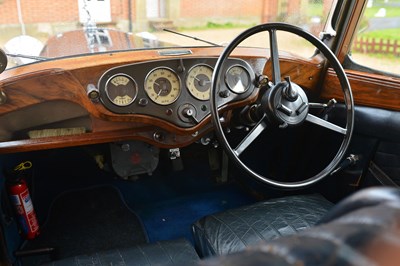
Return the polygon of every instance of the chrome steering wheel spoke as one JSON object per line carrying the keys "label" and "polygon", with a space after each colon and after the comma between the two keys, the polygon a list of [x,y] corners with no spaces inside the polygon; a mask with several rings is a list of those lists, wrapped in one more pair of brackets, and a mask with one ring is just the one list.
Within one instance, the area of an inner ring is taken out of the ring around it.
{"label": "chrome steering wheel spoke", "polygon": [[265,121],[264,122],[264,117],[263,117],[256,126],[253,127],[253,128],[237,146],[233,151],[238,156],[248,147],[249,147],[254,140],[267,128],[267,125]]}
{"label": "chrome steering wheel spoke", "polygon": [[306,118],[306,121],[323,127],[333,131],[337,132],[346,136],[347,130],[346,128],[343,128],[330,122],[318,117],[311,114],[308,114]]}
{"label": "chrome steering wheel spoke", "polygon": [[281,80],[281,75],[279,61],[279,52],[277,42],[276,30],[275,29],[271,29],[269,32],[270,40],[270,55],[272,63],[273,82],[274,82],[275,85],[279,83]]}

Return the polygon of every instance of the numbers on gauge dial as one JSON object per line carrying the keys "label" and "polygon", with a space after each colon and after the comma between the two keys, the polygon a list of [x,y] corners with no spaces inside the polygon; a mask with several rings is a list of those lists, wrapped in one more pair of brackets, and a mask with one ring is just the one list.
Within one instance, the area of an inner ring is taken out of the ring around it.
{"label": "numbers on gauge dial", "polygon": [[176,101],[180,94],[181,89],[180,86],[180,82],[179,78],[174,71],[168,68],[156,68],[151,71],[147,76],[145,80],[145,90],[149,98],[154,102],[161,105],[166,105],[171,104]]}
{"label": "numbers on gauge dial", "polygon": [[105,91],[108,98],[114,105],[122,107],[122,106],[126,106],[132,103],[135,99],[137,95],[137,85],[135,81],[127,75],[123,74],[118,74],[109,78],[106,84]]}
{"label": "numbers on gauge dial", "polygon": [[186,86],[192,96],[200,100],[209,100],[210,96],[211,81],[213,70],[210,66],[201,64],[203,65],[197,65],[191,68],[188,73],[186,80]]}

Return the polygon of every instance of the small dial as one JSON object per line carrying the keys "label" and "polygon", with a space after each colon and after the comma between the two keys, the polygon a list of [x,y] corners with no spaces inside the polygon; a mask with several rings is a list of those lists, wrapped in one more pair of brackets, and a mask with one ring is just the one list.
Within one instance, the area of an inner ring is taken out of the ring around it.
{"label": "small dial", "polygon": [[206,65],[196,65],[189,70],[186,80],[186,86],[193,97],[194,97],[200,100],[209,100],[210,96],[211,81],[213,70],[210,66]]}
{"label": "small dial", "polygon": [[167,105],[171,104],[176,101],[179,95],[181,90],[179,77],[177,76],[175,72],[168,68],[156,68],[151,71],[147,76],[145,80],[145,90],[149,98],[154,102],[161,105]]}
{"label": "small dial", "polygon": [[229,89],[233,92],[239,94],[246,92],[249,87],[250,87],[251,81],[249,72],[244,67],[239,65],[235,65],[228,69],[227,73],[226,71],[225,81],[228,86]]}
{"label": "small dial", "polygon": [[108,98],[114,105],[119,106],[126,106],[131,104],[135,100],[138,91],[136,82],[128,76],[124,74],[116,74],[108,79],[105,86],[105,91]]}

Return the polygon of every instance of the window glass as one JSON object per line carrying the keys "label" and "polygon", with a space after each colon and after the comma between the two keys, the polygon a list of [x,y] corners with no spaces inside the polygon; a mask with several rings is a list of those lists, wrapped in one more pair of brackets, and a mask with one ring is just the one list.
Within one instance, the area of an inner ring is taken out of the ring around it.
{"label": "window glass", "polygon": [[[324,29],[328,14],[332,8],[333,0],[271,0],[267,1],[247,0],[232,0],[224,2],[229,4],[229,8],[223,5],[223,2],[214,1],[211,5],[205,3],[210,1],[190,1],[190,6],[194,13],[185,10],[181,7],[181,17],[173,22],[178,32],[192,36],[218,44],[227,44],[243,31],[250,27],[261,23],[276,22],[283,22],[298,26],[318,37],[320,32]],[[292,53],[307,58],[314,54],[315,47],[307,41],[293,34],[277,31],[278,50]],[[159,39],[171,43],[176,43],[182,45],[205,45],[200,42],[186,37],[174,35],[170,33],[156,30],[152,32]],[[263,47],[269,48],[269,38],[267,33],[255,35],[247,40],[240,46]]]}
{"label": "window glass", "polygon": [[[210,45],[210,43],[225,44],[249,27],[268,22],[284,22],[299,26],[317,36],[324,27],[329,12],[332,6],[333,0],[206,0],[199,1],[187,0],[90,0],[32,1],[0,0],[0,47],[7,52],[10,58],[8,67],[12,67],[59,57],[110,51],[149,48]],[[314,47],[302,39],[284,32],[278,32],[278,49],[289,52],[306,57],[313,55]],[[264,34],[253,38],[242,44],[246,46],[269,47],[268,37]],[[209,42],[201,42],[192,38],[182,36],[183,33]],[[164,29],[175,31],[179,34],[164,31]]]}
{"label": "window glass", "polygon": [[400,0],[369,0],[356,35],[353,40],[351,51],[351,56],[354,61],[359,64],[365,66],[378,70],[396,74],[400,74],[400,66],[399,62],[400,56]]}

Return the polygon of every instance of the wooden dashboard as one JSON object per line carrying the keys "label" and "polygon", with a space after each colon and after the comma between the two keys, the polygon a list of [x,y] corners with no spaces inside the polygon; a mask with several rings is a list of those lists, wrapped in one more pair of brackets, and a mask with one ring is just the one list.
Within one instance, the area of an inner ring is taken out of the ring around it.
{"label": "wooden dashboard", "polygon": [[[183,147],[195,141],[212,129],[210,122],[209,105],[207,98],[196,99],[187,90],[186,85],[187,73],[193,66],[206,64],[212,67],[221,52],[221,48],[193,48],[177,50],[149,50],[100,54],[42,62],[11,69],[1,74],[0,90],[6,101],[0,105],[0,153],[25,151],[136,139],[145,141],[159,147]],[[231,65],[244,64],[251,78],[251,86],[246,92],[235,97],[228,97],[226,101],[220,103],[221,109],[227,110],[237,106],[248,104],[257,98],[257,89],[254,85],[255,76],[262,74],[266,60],[264,52],[252,49],[239,49]],[[167,68],[173,70],[179,78],[181,92],[175,101],[159,104],[150,98],[150,93],[146,94],[143,81],[148,73],[157,68]],[[103,87],[107,84],[111,72],[111,76],[118,74],[129,75],[137,84],[135,100],[127,106],[117,106],[111,101]],[[193,120],[181,115],[183,106],[192,106],[197,113]],[[95,87],[100,93],[99,99],[91,99],[88,95],[88,87]],[[181,66],[185,70],[177,70]]]}
{"label": "wooden dashboard", "polygon": [[[173,148],[186,146],[198,140],[213,129],[210,119],[209,106],[207,98],[198,98],[188,91],[186,80],[190,69],[197,65],[207,65],[212,68],[223,49],[222,47],[194,47],[178,49],[143,50],[98,54],[44,61],[7,70],[0,75],[0,111],[0,153],[10,153],[135,139],[144,141],[161,148]],[[220,109],[226,117],[231,109],[253,103],[257,99],[259,90],[254,84],[258,76],[262,74],[272,76],[268,58],[269,52],[264,49],[246,48],[237,48],[231,56],[232,62],[230,66],[243,64],[251,77],[251,88],[243,94],[239,93],[235,96],[230,96],[219,103]],[[280,57],[281,76],[290,76],[292,80],[309,91],[318,93],[322,83],[320,79],[324,61],[317,57],[309,60],[300,59],[290,55],[284,55]],[[180,81],[181,94],[170,102],[158,104],[146,90],[146,79],[150,72],[159,67],[172,69]],[[124,106],[126,99],[121,102],[123,106],[116,106],[112,103],[113,97],[107,99],[104,87],[111,78],[121,73],[135,80],[137,92],[132,103]],[[394,99],[388,91],[394,89],[383,87],[378,96],[384,96],[380,105],[380,100],[361,97],[355,99],[356,103],[387,108],[387,104],[398,107],[398,93]],[[328,71],[327,84],[322,91],[323,98],[340,97],[335,87],[335,75]],[[184,104],[193,106],[196,113],[194,119],[182,116]],[[100,99],[94,100],[88,96],[88,88],[95,88],[99,91]],[[354,95],[358,95],[363,88],[358,84],[353,82],[354,74],[350,78]],[[236,95],[231,91],[229,95]]]}

